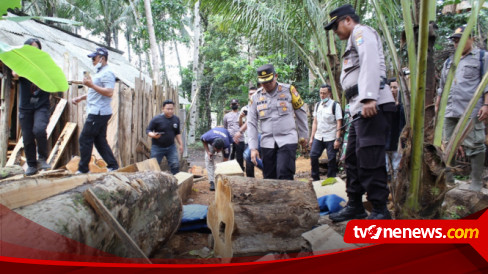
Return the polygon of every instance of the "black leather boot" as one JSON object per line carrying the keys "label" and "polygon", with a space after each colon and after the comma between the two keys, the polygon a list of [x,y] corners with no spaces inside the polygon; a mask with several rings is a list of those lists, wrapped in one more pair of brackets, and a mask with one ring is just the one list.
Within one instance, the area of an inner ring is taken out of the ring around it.
{"label": "black leather boot", "polygon": [[385,204],[378,204],[373,202],[373,210],[367,219],[370,220],[371,220],[392,219],[391,215]]}
{"label": "black leather boot", "polygon": [[338,212],[330,214],[329,217],[333,222],[340,222],[349,220],[354,219],[363,219],[367,217],[367,214],[364,208],[361,200],[361,196],[357,197],[349,197],[349,200],[346,206]]}

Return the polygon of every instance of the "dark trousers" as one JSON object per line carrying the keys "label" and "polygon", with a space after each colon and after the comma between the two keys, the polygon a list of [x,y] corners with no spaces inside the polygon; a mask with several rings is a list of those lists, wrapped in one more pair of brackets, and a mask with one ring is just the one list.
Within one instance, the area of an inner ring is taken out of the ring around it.
{"label": "dark trousers", "polygon": [[[36,110],[19,110],[19,119],[23,137],[24,149],[28,166],[31,167],[37,167],[37,158],[36,151],[39,155],[39,159],[47,160],[48,156],[47,147],[47,134],[46,130],[49,120],[49,109],[44,107]],[[36,144],[37,146],[37,152],[36,149]]]}
{"label": "dark trousers", "polygon": [[385,143],[391,120],[391,112],[385,110],[381,105],[376,116],[369,118],[362,118],[354,122],[350,127],[345,160],[347,176],[346,186],[346,190],[350,199],[359,199],[366,191],[368,200],[375,206],[379,206],[386,205],[389,192],[387,185],[387,174],[385,164]]}
{"label": "dark trousers", "polygon": [[78,171],[85,173],[89,172],[89,164],[92,154],[93,146],[94,144],[98,152],[106,163],[108,168],[115,169],[120,168],[106,139],[107,125],[111,115],[99,115],[89,114],[84,125],[82,132],[79,139],[81,161],[80,159]]}
{"label": "dark trousers", "polygon": [[296,168],[295,164],[296,158],[296,154],[297,144],[288,144],[280,147],[275,143],[275,148],[267,148],[261,147],[262,156],[263,164],[263,175],[264,179],[272,179],[293,180]]}
{"label": "dark trousers", "polygon": [[336,157],[337,151],[334,147],[334,140],[330,141],[321,141],[314,138],[312,145],[310,156],[311,159],[312,177],[314,181],[320,180],[319,167],[319,159],[325,149],[327,150],[328,166],[327,177],[336,177],[337,169],[337,164]]}
{"label": "dark trousers", "polygon": [[244,159],[243,155],[245,148],[245,144],[243,141],[236,144],[237,143],[232,143],[232,149],[230,157],[230,160],[236,159],[240,166],[243,171],[244,169]]}

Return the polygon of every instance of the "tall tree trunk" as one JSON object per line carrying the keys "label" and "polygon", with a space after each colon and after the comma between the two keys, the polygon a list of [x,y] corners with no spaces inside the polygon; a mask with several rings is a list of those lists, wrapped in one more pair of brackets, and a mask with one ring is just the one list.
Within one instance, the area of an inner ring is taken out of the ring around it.
{"label": "tall tree trunk", "polygon": [[161,82],[160,71],[160,66],[158,56],[157,44],[155,34],[152,12],[150,0],[144,0],[145,12],[147,20],[147,27],[149,35],[150,48],[151,54],[151,62],[153,70],[153,79],[157,85]]}
{"label": "tall tree trunk", "polygon": [[12,78],[10,69],[3,65],[3,76],[1,79],[1,84],[0,88],[1,92],[0,105],[0,122],[1,120],[0,127],[0,167],[4,167],[6,165],[7,161],[8,142],[10,129],[9,124],[10,111],[10,107],[11,85],[11,80]]}
{"label": "tall tree trunk", "polygon": [[116,29],[114,29],[112,33],[113,33],[114,46],[117,50],[118,48],[118,30]]}
{"label": "tall tree trunk", "polygon": [[105,42],[106,46],[110,47],[111,44],[112,34],[111,30],[107,28],[104,33],[105,34],[104,37]]}
{"label": "tall tree trunk", "polygon": [[[194,7],[194,28],[193,51],[193,78],[191,90],[191,96],[192,100],[197,100],[198,96],[194,96],[200,87],[200,83],[199,54],[200,44],[202,39],[201,34],[201,20],[199,12],[200,2],[199,0]],[[197,102],[192,102],[192,106],[190,110],[190,119],[188,139],[188,144],[192,144],[195,142],[196,128],[196,120],[198,116],[198,107]]]}
{"label": "tall tree trunk", "polygon": [[168,79],[165,62],[165,55],[164,44],[165,44],[162,40],[161,42],[158,46],[160,56],[161,60],[161,67],[162,77],[163,81],[168,81]]}
{"label": "tall tree trunk", "polygon": [[[179,74],[181,79],[183,79],[182,72],[181,58],[180,57],[177,45],[177,42],[174,38],[173,43],[174,43],[175,51],[178,63]],[[173,31],[173,35],[175,38],[175,34],[173,30],[172,33]]]}
{"label": "tall tree trunk", "polygon": [[131,38],[131,33],[130,31],[126,31],[125,34],[126,39],[128,47],[128,56],[129,64],[132,60],[131,55],[131,42],[130,44]]}

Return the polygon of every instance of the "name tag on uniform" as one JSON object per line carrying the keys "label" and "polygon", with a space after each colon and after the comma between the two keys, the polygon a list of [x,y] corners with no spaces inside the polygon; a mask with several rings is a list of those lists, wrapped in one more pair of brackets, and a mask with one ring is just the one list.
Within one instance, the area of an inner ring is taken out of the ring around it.
{"label": "name tag on uniform", "polygon": [[265,109],[267,109],[267,104],[260,104],[258,105],[257,106],[257,110],[259,111]]}

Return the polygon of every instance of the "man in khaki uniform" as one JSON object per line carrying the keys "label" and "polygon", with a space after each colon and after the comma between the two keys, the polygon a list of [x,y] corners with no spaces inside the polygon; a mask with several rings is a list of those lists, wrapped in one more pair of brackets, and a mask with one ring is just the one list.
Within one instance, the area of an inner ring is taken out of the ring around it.
{"label": "man in khaki uniform", "polygon": [[[474,38],[470,36],[467,41],[455,73],[455,77],[448,96],[448,100],[446,108],[444,130],[443,134],[445,141],[451,136],[460,118],[464,113],[480,82],[484,74],[488,68],[488,54],[477,48],[473,47]],[[484,94],[478,102],[470,118],[474,123],[473,130],[470,131],[458,151],[463,155],[470,157],[471,165],[471,179],[470,189],[474,191],[479,191],[483,188],[482,175],[484,169],[485,149],[485,127],[483,122],[488,116],[488,85],[484,90]],[[451,56],[445,62],[443,66],[436,102],[436,113],[438,108],[449,69],[452,64],[453,57]],[[461,26],[455,30],[454,34],[450,38],[453,42],[456,49],[465,27]]]}
{"label": "man in khaki uniform", "polygon": [[278,179],[293,180],[295,172],[296,151],[299,138],[306,146],[308,134],[307,114],[303,106],[304,104],[294,86],[277,82],[277,75],[272,64],[268,64],[258,68],[258,82],[263,85],[252,97],[249,105],[247,126],[248,128],[249,146],[251,150],[251,161],[256,165],[259,157],[258,146],[258,120],[261,124],[262,135],[260,143],[263,163],[263,177],[266,179]]}
{"label": "man in khaki uniform", "polygon": [[376,31],[370,27],[360,24],[354,9],[351,5],[344,5],[330,12],[330,20],[324,29],[329,30],[333,29],[341,40],[347,40],[347,45],[344,54],[340,81],[350,106],[350,112],[354,120],[350,128],[345,162],[347,170],[346,190],[349,200],[347,206],[340,211],[329,216],[331,220],[338,222],[353,219],[365,218],[367,215],[362,204],[362,196],[366,191],[367,199],[373,204],[373,210],[367,219],[392,219],[386,206],[388,195],[387,178],[385,158],[385,146],[392,113],[395,109],[394,99],[388,85],[386,85],[386,69],[381,39]]}

